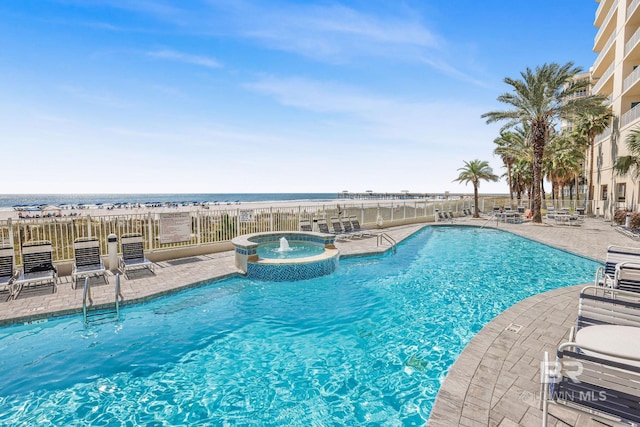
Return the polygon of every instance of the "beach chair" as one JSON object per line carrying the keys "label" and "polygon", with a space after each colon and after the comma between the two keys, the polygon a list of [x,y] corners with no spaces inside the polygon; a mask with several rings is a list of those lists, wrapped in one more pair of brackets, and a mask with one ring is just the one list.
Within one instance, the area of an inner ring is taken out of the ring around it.
{"label": "beach chair", "polygon": [[47,285],[52,285],[52,293],[55,293],[57,289],[57,271],[52,261],[52,244],[48,241],[37,241],[23,244],[21,250],[23,265],[21,273],[18,277],[12,284],[12,290],[13,298],[16,299],[22,290],[27,287],[35,287]]}
{"label": "beach chair", "polygon": [[636,293],[623,290],[613,289],[606,289],[599,286],[587,286],[581,290],[579,298],[578,311],[578,315],[576,325],[572,327],[570,332],[569,341],[574,342],[577,334],[582,328],[597,325],[614,325],[640,327],[640,296]]}
{"label": "beach chair", "polygon": [[329,229],[328,225],[325,219],[323,218],[318,218],[316,221],[318,228],[319,232],[322,233],[329,234],[333,234]]}
{"label": "beach chair", "polygon": [[342,222],[336,217],[331,217],[330,220],[333,230],[332,234],[334,234],[335,235],[337,239],[348,239],[352,237],[352,236],[346,233],[345,232],[342,226]]}
{"label": "beach chair", "polygon": [[77,284],[77,280],[84,277],[95,276],[102,276],[105,282],[108,283],[107,272],[101,259],[100,252],[100,243],[98,239],[94,238],[81,238],[74,241],[74,250],[75,262],[72,269],[72,286],[75,290]]}
{"label": "beach chair", "polygon": [[549,405],[555,405],[602,422],[606,425],[616,424],[633,425],[640,423],[640,359],[637,355],[633,356],[617,354],[600,349],[571,342],[560,344],[556,352],[556,360],[552,365],[549,360],[549,353],[545,352],[541,367],[542,394],[541,399],[543,413],[541,426],[546,427],[549,414]]}
{"label": "beach chair", "polygon": [[351,224],[354,231],[354,232],[358,233],[361,237],[372,236],[377,235],[371,231],[372,230],[362,228],[356,216],[355,215],[348,218]]}
{"label": "beach chair", "polygon": [[0,247],[0,291],[7,291],[8,295],[7,300],[13,296],[12,287],[13,282],[17,276],[17,272],[14,267],[14,251],[12,247]]}
{"label": "beach chair", "polygon": [[594,282],[595,285],[611,287],[617,287],[616,274],[616,269],[619,268],[625,264],[632,264],[631,269],[633,268],[633,264],[640,264],[640,248],[625,247],[614,245],[609,245],[607,251],[605,265],[597,269]]}
{"label": "beach chair", "polygon": [[361,238],[362,234],[358,231],[354,230],[349,218],[345,217],[341,219],[342,228],[343,228],[345,234],[356,238]]}
{"label": "beach chair", "polygon": [[312,232],[312,226],[309,220],[302,220],[302,218],[299,222],[299,227],[300,231],[305,232]]}
{"label": "beach chair", "polygon": [[128,271],[136,269],[147,269],[154,274],[154,265],[144,256],[143,239],[141,234],[128,234],[121,237],[122,255],[120,259],[120,269],[128,279]]}

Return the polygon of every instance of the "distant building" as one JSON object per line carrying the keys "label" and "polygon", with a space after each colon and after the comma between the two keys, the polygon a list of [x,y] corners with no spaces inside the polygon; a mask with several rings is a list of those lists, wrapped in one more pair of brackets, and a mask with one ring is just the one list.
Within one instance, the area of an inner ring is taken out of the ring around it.
{"label": "distant building", "polygon": [[624,142],[631,129],[640,127],[640,67],[640,0],[601,0],[595,14],[594,26],[598,28],[593,49],[598,55],[590,71],[593,80],[592,93],[607,96],[615,117],[612,126],[595,139],[594,179],[594,201],[601,214],[611,215],[616,208],[625,208],[638,209],[640,190],[640,182],[633,180],[631,176],[617,176],[612,169],[617,157],[629,154]]}

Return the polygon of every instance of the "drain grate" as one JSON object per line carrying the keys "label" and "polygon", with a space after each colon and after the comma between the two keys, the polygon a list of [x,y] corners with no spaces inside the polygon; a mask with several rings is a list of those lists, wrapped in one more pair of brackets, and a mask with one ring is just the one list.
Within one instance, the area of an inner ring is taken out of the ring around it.
{"label": "drain grate", "polygon": [[505,330],[511,332],[515,333],[519,333],[520,331],[523,327],[522,325],[514,324],[516,323],[512,323],[508,325]]}

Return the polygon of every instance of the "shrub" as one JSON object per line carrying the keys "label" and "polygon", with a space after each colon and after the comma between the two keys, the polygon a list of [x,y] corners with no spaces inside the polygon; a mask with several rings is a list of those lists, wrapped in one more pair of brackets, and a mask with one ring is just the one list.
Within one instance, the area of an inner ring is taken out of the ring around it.
{"label": "shrub", "polygon": [[614,212],[614,222],[619,225],[623,225],[626,223],[626,219],[627,213],[631,213],[629,228],[640,228],[640,212],[633,212],[630,210],[625,209],[621,209]]}

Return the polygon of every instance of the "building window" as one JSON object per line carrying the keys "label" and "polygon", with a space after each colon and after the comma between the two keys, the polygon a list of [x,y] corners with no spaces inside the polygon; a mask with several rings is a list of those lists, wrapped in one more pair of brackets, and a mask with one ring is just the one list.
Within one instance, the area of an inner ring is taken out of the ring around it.
{"label": "building window", "polygon": [[608,186],[606,185],[602,185],[601,188],[601,200],[606,201],[608,196],[607,197],[608,190]]}
{"label": "building window", "polygon": [[626,187],[626,183],[618,183],[616,186],[616,200],[619,202],[625,202]]}

